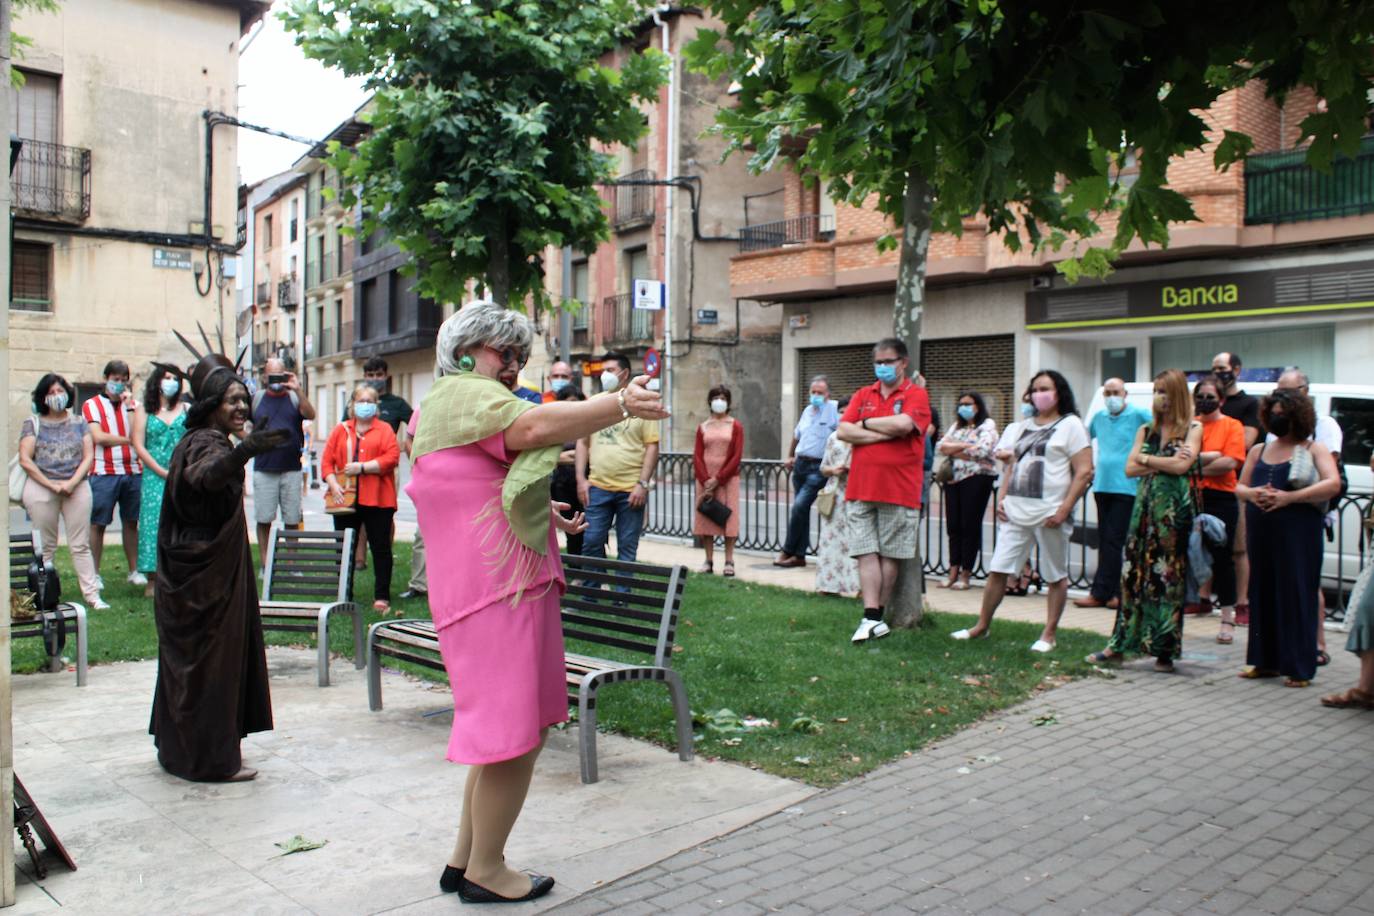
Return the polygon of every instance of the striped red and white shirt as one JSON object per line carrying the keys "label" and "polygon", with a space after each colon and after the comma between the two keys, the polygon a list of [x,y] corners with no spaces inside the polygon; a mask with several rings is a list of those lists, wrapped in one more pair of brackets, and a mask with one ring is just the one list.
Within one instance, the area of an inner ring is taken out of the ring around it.
{"label": "striped red and white shirt", "polygon": [[[102,393],[85,401],[82,408],[83,418],[87,423],[96,424],[106,433],[128,438],[131,434],[132,413],[113,403]],[[142,467],[131,445],[95,446],[95,460],[91,472],[93,476],[112,475],[130,475],[142,473]]]}

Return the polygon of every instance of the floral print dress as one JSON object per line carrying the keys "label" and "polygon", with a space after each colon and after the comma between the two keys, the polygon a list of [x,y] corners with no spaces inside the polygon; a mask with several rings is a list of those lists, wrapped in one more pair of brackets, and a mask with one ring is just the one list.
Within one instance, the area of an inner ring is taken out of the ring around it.
{"label": "floral print dress", "polygon": [[840,474],[828,478],[822,492],[834,492],[834,506],[829,518],[822,517],[819,543],[817,551],[818,562],[815,589],[822,593],[849,596],[858,594],[860,587],[857,561],[849,554],[849,537],[846,518],[846,503],[844,495],[853,446],[839,440],[836,433],[831,433],[827,441],[821,465],[823,470],[845,468]]}
{"label": "floral print dress", "polygon": [[[1187,575],[1187,551],[1195,510],[1189,472],[1181,475],[1156,472],[1139,480],[1124,552],[1120,605],[1108,649],[1116,655],[1145,654],[1163,661],[1172,661],[1181,655],[1182,615]],[[1173,457],[1184,442],[1177,438],[1160,447],[1158,432],[1148,427],[1141,454]]]}

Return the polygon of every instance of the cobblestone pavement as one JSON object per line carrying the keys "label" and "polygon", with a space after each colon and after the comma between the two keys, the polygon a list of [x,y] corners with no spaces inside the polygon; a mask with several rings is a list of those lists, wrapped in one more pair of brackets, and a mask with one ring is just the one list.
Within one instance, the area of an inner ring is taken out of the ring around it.
{"label": "cobblestone pavement", "polygon": [[1234,677],[1244,658],[1244,629],[1232,647],[1191,639],[1177,675],[1156,675],[1146,661],[1129,665],[1114,678],[1095,678],[1059,687],[908,758],[575,899],[554,911],[561,913],[883,913],[934,911],[954,913],[1374,913],[1374,713],[1321,708],[1319,694],[1354,684],[1356,660],[1342,650],[1310,689],[1287,689],[1278,681],[1244,681]]}

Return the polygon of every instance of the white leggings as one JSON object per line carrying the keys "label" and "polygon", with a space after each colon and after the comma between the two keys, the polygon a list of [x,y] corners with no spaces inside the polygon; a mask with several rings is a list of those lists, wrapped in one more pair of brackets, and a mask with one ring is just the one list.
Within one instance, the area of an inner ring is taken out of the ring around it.
{"label": "white leggings", "polygon": [[45,563],[52,560],[58,544],[59,518],[65,523],[69,547],[82,595],[88,603],[99,596],[95,567],[90,547],[90,524],[92,497],[89,482],[83,481],[71,495],[59,495],[30,479],[25,484],[22,496],[22,502],[33,523],[39,530],[42,541],[42,556]]}

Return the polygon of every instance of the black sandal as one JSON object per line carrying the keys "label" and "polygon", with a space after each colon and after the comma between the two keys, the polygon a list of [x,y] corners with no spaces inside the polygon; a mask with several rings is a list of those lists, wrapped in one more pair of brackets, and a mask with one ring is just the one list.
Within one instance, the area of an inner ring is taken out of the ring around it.
{"label": "black sandal", "polygon": [[1316,656],[1316,666],[1324,666],[1329,665],[1331,658],[1325,650],[1319,649]]}

